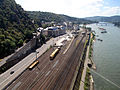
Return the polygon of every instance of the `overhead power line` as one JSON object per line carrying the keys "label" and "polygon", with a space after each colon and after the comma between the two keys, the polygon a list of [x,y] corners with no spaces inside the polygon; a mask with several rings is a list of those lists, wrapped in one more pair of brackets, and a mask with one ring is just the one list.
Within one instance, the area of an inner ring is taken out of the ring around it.
{"label": "overhead power line", "polygon": [[120,86],[119,86],[105,77],[91,69],[92,72],[99,76],[113,85],[119,88],[120,88]]}

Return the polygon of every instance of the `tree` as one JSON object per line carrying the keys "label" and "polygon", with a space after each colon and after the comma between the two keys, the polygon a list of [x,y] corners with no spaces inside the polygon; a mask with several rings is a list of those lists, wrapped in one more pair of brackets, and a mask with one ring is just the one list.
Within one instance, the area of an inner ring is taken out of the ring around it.
{"label": "tree", "polygon": [[0,39],[2,42],[5,38],[5,35],[1,34],[3,35],[0,35]]}
{"label": "tree", "polygon": [[21,38],[17,44],[20,48],[23,44],[23,40]]}
{"label": "tree", "polygon": [[0,56],[3,57],[13,52],[14,52],[15,48],[16,48],[16,44],[12,41],[10,39],[6,39],[0,43],[0,49],[1,47],[0,54],[1,52]]}
{"label": "tree", "polygon": [[91,28],[89,27],[86,28],[90,31],[91,31]]}
{"label": "tree", "polygon": [[0,58],[4,56],[10,55],[10,54],[15,51],[14,50],[23,45],[23,42],[27,40],[28,42],[33,37],[32,33],[33,33],[37,25],[32,24],[31,19],[32,18],[29,18],[27,13],[23,9],[20,5],[16,4],[15,0],[0,0]]}
{"label": "tree", "polygon": [[33,33],[30,31],[26,30],[25,34],[25,38],[29,40],[33,37]]}
{"label": "tree", "polygon": [[42,35],[41,34],[40,39],[41,44],[45,43],[45,37],[46,36]]}

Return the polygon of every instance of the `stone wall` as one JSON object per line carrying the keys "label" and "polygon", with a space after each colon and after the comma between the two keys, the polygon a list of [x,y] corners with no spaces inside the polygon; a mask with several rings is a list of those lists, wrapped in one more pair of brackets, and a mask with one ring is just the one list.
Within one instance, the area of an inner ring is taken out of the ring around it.
{"label": "stone wall", "polygon": [[[36,47],[37,46],[42,46],[41,45],[39,42],[41,41],[37,39],[37,44],[36,46],[36,38],[35,37],[32,39],[27,43],[23,46],[17,50],[16,51],[16,52],[9,56],[5,59],[6,62],[2,65],[0,67],[0,74],[3,73],[10,68],[20,61],[32,52],[35,51]],[[39,38],[40,38],[40,34],[36,37]]]}
{"label": "stone wall", "polygon": [[33,51],[36,45],[36,38],[34,38],[31,40],[17,51],[10,57],[5,61],[8,62],[16,60],[18,61],[22,59]]}

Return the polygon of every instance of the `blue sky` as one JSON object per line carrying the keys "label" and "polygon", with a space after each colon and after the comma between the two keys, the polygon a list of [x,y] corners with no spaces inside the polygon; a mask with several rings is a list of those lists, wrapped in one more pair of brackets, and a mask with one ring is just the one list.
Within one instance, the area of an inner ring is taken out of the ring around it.
{"label": "blue sky", "polygon": [[120,0],[104,0],[106,4],[107,2],[108,4],[107,5],[112,7],[116,6],[120,6]]}
{"label": "blue sky", "polygon": [[17,3],[21,5],[24,9],[24,10],[31,11],[42,11],[51,12],[59,14],[65,14],[71,16],[83,18],[83,17],[98,16],[107,16],[120,15],[120,0],[15,0]]}

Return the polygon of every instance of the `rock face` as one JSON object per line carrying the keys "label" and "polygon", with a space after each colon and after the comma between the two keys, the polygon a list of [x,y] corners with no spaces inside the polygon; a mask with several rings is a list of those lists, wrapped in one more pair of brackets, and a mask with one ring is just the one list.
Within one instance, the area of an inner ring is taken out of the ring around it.
{"label": "rock face", "polygon": [[33,24],[32,25],[32,20],[29,18],[27,14],[20,5],[16,4],[17,3],[13,0],[0,0],[0,58],[2,58],[14,52],[17,48],[22,46],[23,44],[23,42],[28,41],[32,38],[32,33],[34,32],[35,28]]}

